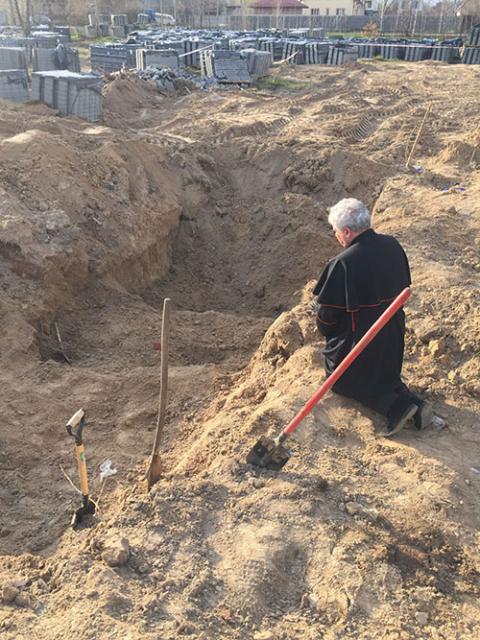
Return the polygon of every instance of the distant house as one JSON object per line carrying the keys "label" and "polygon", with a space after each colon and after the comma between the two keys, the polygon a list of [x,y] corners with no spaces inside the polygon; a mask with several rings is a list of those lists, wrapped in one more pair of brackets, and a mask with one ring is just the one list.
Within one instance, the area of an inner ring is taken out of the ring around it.
{"label": "distant house", "polygon": [[305,4],[300,0],[255,0],[249,4],[249,8],[254,14],[267,15],[271,14],[276,15],[302,15],[308,8],[307,4]]}
{"label": "distant house", "polygon": [[308,14],[313,16],[317,15],[324,16],[341,16],[364,15],[365,11],[365,4],[363,1],[355,0],[306,0],[308,7]]}

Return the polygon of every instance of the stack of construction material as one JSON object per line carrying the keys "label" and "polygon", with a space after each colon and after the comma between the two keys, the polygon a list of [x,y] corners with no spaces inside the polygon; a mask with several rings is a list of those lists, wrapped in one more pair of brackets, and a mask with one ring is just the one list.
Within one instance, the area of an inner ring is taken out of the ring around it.
{"label": "stack of construction material", "polygon": [[209,77],[214,77],[219,83],[226,84],[250,84],[252,79],[248,70],[248,61],[239,51],[221,50],[208,50],[201,52],[201,65],[202,75]]}
{"label": "stack of construction material", "polygon": [[0,70],[13,70],[22,69],[27,70],[28,66],[26,50],[22,47],[2,47],[0,50]]}
{"label": "stack of construction material", "polygon": [[81,69],[80,66],[79,50],[65,47],[60,50],[56,48],[54,49],[41,49],[35,48],[32,52],[32,61],[33,71],[45,71],[65,69],[70,71],[79,73]]}
{"label": "stack of construction material", "polygon": [[305,42],[301,42],[286,40],[288,41],[284,41],[283,46],[282,60],[289,60],[293,63],[298,64],[303,64],[305,59]]}
{"label": "stack of construction material", "polygon": [[119,38],[123,38],[127,35],[128,18],[126,14],[115,14],[111,16],[111,23],[110,34],[114,37]]}
{"label": "stack of construction material", "polygon": [[128,16],[125,14],[114,14],[112,15],[111,16],[111,25],[114,26],[124,26],[124,27],[128,25]]}
{"label": "stack of construction material", "polygon": [[137,24],[147,24],[150,22],[150,18],[148,14],[143,13],[139,13],[137,16]]}
{"label": "stack of construction material", "polygon": [[312,37],[319,40],[325,40],[326,37],[325,28],[321,27],[317,28],[313,28],[311,31],[312,33]]}
{"label": "stack of construction material", "polygon": [[56,33],[58,33],[66,37],[69,43],[71,40],[71,30],[69,26],[55,26],[51,29]]}
{"label": "stack of construction material", "polygon": [[35,46],[38,48],[55,48],[59,43],[68,44],[69,40],[67,36],[60,33],[50,32],[32,32],[32,36],[35,40]]}
{"label": "stack of construction material", "polygon": [[142,46],[139,44],[128,45],[126,44],[109,43],[102,45],[90,45],[91,64],[92,70],[96,72],[109,73],[120,70],[124,67],[131,69],[136,69],[136,51]]}
{"label": "stack of construction material", "polygon": [[305,64],[326,64],[328,59],[329,45],[328,43],[315,42],[311,43],[307,43],[305,46],[305,61],[304,59]]}
{"label": "stack of construction material", "polygon": [[463,51],[462,60],[462,64],[480,64],[480,47],[465,47]]}
{"label": "stack of construction material", "polygon": [[429,59],[431,58],[432,47],[428,46],[424,46],[415,44],[405,46],[405,61],[419,61]]}
{"label": "stack of construction material", "polygon": [[327,64],[336,65],[354,64],[358,58],[358,51],[356,47],[347,47],[331,46],[329,50],[328,55]]}
{"label": "stack of construction material", "polygon": [[183,41],[184,52],[186,55],[182,59],[185,66],[189,67],[193,67],[200,68],[200,54],[202,49],[205,50],[205,48],[213,48],[213,44],[211,41],[196,39],[194,38]]}
{"label": "stack of construction material", "polygon": [[480,46],[480,24],[477,24],[472,27],[469,40],[469,45],[472,46]]}
{"label": "stack of construction material", "polygon": [[177,51],[173,49],[166,49],[162,50],[152,49],[137,49],[136,54],[137,70],[143,70],[149,67],[164,69],[171,69],[175,70],[179,69],[179,57]]}
{"label": "stack of construction material", "polygon": [[433,45],[431,52],[431,60],[442,61],[448,63],[454,62],[458,59],[459,55],[459,51],[458,47],[454,47],[446,45],[445,46],[439,45]]}
{"label": "stack of construction material", "polygon": [[368,42],[364,43],[355,43],[356,48],[357,46],[359,58],[373,58],[378,55],[379,49],[377,45],[373,43]]}
{"label": "stack of construction material", "polygon": [[403,59],[404,55],[404,49],[396,44],[380,43],[378,46],[378,55],[385,59]]}
{"label": "stack of construction material", "polygon": [[265,51],[259,51],[255,49],[243,49],[241,52],[242,56],[247,60],[247,65],[248,71],[252,78],[254,80],[268,75],[269,70],[273,63],[273,54]]}
{"label": "stack of construction material", "polygon": [[26,70],[22,69],[17,69],[13,70],[0,70],[0,99],[10,100],[16,102],[25,102],[29,100],[28,76]]}
{"label": "stack of construction material", "polygon": [[142,79],[154,85],[160,92],[177,91],[182,92],[186,89],[189,92],[194,89],[202,89],[206,90],[217,84],[215,78],[208,78],[190,74],[185,69],[174,71],[170,69],[161,69],[150,67],[144,70],[137,70],[136,75]]}
{"label": "stack of construction material", "polygon": [[65,116],[71,115],[90,121],[97,121],[101,119],[102,113],[102,80],[94,74],[81,74],[63,70],[57,71],[35,72],[32,76],[32,99],[44,102]]}

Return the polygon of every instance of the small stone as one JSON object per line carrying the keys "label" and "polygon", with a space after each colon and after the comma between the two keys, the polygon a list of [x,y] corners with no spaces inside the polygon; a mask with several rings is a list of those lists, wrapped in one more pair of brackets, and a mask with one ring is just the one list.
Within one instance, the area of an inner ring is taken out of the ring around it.
{"label": "small stone", "polygon": [[118,539],[114,538],[111,538],[103,543],[102,559],[109,567],[117,567],[125,565],[128,561],[130,557],[130,547],[127,539],[123,538]]}
{"label": "small stone", "polygon": [[363,511],[363,506],[360,504],[356,502],[348,502],[344,505],[346,510],[349,515],[354,515],[359,513]]}
{"label": "small stone", "polygon": [[32,600],[31,596],[27,593],[23,593],[21,592],[16,596],[15,600],[15,604],[18,606],[26,608],[30,608],[32,605]]}
{"label": "small stone", "polygon": [[420,611],[415,614],[415,616],[417,621],[420,626],[425,626],[428,622],[428,613]]}
{"label": "small stone", "polygon": [[432,339],[431,341],[430,339],[428,346],[430,354],[434,357],[441,355],[444,352],[445,346],[442,340],[436,339]]}
{"label": "small stone", "polygon": [[13,602],[20,593],[19,589],[14,586],[10,584],[3,585],[2,594],[2,601],[7,604]]}

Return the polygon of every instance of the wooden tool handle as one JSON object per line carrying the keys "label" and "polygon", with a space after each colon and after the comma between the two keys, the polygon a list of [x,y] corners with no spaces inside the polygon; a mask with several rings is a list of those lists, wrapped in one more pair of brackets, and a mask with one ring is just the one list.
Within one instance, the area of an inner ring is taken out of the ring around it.
{"label": "wooden tool handle", "polygon": [[85,451],[83,443],[76,447],[76,451],[77,461],[80,479],[80,485],[83,496],[88,496],[89,492],[88,479],[86,463]]}
{"label": "wooden tool handle", "polygon": [[153,455],[158,454],[165,421],[165,416],[168,391],[168,362],[169,340],[170,321],[171,299],[167,298],[164,301],[161,340],[161,377],[159,401],[159,409],[157,419],[157,430],[153,450]]}

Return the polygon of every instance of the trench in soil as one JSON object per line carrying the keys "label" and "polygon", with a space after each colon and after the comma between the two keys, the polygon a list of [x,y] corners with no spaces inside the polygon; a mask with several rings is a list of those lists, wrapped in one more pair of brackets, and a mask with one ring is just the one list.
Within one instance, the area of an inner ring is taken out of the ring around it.
{"label": "trench in soil", "polygon": [[232,150],[221,151],[207,206],[182,217],[171,244],[169,270],[156,282],[136,291],[95,281],[55,316],[70,365],[64,360],[52,327],[47,335],[40,326],[37,336],[38,364],[17,385],[18,395],[12,395],[12,411],[17,421],[32,427],[14,436],[3,453],[0,465],[9,476],[9,485],[2,490],[5,507],[4,522],[0,530],[3,553],[14,554],[25,552],[52,554],[69,521],[71,510],[79,506],[82,497],[73,493],[65,475],[78,484],[73,443],[67,436],[62,425],[80,406],[88,412],[85,439],[92,495],[99,490],[98,466],[104,459],[112,458],[120,481],[128,470],[148,457],[153,440],[156,417],[160,356],[153,344],[160,340],[162,300],[168,295],[173,302],[170,337],[169,399],[163,451],[175,460],[177,450],[184,452],[201,436],[201,423],[195,420],[219,394],[233,387],[239,371],[247,364],[273,319],[299,301],[304,283],[317,277],[326,260],[338,250],[326,224],[321,203],[316,198],[299,194],[298,199],[286,204],[279,196],[283,188],[282,171],[275,170],[260,182],[259,192],[246,190],[255,172],[250,163],[243,173]]}

